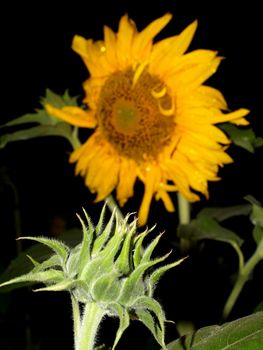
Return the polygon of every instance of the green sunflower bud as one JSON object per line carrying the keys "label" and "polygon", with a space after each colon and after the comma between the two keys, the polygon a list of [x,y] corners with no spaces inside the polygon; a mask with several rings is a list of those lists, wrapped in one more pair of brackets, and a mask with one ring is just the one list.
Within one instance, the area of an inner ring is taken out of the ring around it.
{"label": "green sunflower bud", "polygon": [[[98,224],[95,228],[84,209],[85,221],[79,217],[83,231],[82,243],[71,249],[58,240],[44,238],[28,237],[23,238],[34,240],[44,244],[50,248],[54,253],[50,258],[40,264],[31,258],[34,267],[30,273],[13,279],[4,283],[0,287],[13,283],[26,282],[41,282],[46,286],[36,291],[68,291],[71,295],[73,310],[75,345],[76,350],[88,350],[94,348],[96,334],[99,324],[105,315],[118,317],[120,321],[113,348],[115,348],[124,331],[129,326],[131,314],[146,325],[162,348],[166,349],[164,338],[164,328],[165,316],[161,306],[153,297],[153,292],[158,281],[165,271],[179,264],[183,259],[170,264],[153,269],[154,266],[162,262],[168,257],[169,253],[164,256],[155,259],[151,259],[153,251],[160,239],[161,235],[157,236],[146,248],[142,249],[143,240],[151,230],[147,230],[141,234],[136,233],[136,220],[128,224],[129,215],[122,222],[118,219],[117,215],[113,212],[107,224],[103,226],[105,209],[104,205]],[[80,304],[85,304],[84,311],[80,313]]]}

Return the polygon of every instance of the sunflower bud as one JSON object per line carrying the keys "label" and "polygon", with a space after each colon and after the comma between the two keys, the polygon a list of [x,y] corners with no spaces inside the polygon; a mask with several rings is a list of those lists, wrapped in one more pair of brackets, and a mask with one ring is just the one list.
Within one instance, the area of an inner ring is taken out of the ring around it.
{"label": "sunflower bud", "polygon": [[[75,321],[79,329],[75,333],[75,341],[76,349],[83,349],[89,343],[85,340],[90,336],[84,332],[89,333],[90,329],[85,329],[86,325],[94,324],[98,326],[103,317],[107,315],[120,318],[120,322],[113,348],[114,349],[123,332],[129,325],[131,314],[146,325],[153,334],[158,343],[165,349],[164,334],[164,327],[165,317],[161,306],[153,297],[153,292],[158,281],[164,272],[179,264],[184,259],[153,269],[154,266],[164,261],[170,253],[158,258],[151,259],[153,251],[162,235],[157,236],[144,250],[142,246],[143,240],[151,230],[147,230],[140,234],[136,234],[136,219],[128,224],[129,214],[124,220],[120,221],[117,215],[113,212],[107,224],[103,226],[105,209],[104,205],[98,224],[95,228],[84,209],[85,220],[79,217],[83,231],[83,238],[81,243],[72,249],[60,241],[39,237],[24,237],[44,244],[53,250],[54,255],[42,263],[38,263],[32,259],[34,267],[30,273],[13,279],[2,284],[2,286],[9,284],[28,281],[41,282],[46,286],[36,291],[68,291],[79,311],[79,304],[85,304],[83,315],[79,314],[79,319]],[[96,331],[94,330],[93,342],[90,350],[94,346]],[[96,317],[95,324],[92,319],[87,321],[87,317]]]}

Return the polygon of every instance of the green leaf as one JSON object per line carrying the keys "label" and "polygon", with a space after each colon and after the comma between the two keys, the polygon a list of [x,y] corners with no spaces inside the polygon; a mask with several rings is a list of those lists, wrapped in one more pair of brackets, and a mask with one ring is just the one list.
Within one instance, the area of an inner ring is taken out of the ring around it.
{"label": "green leaf", "polygon": [[207,216],[212,218],[215,219],[220,222],[232,217],[242,215],[248,215],[251,211],[251,205],[249,204],[245,204],[243,205],[232,206],[226,207],[219,207],[205,208],[200,211],[197,216],[198,217],[203,216]]}
{"label": "green leaf", "polygon": [[250,218],[251,222],[255,225],[257,225],[263,228],[263,207],[259,205],[255,204],[253,204],[252,208],[252,212]]}
{"label": "green leaf", "polygon": [[44,107],[46,104],[50,104],[54,106],[54,107],[61,108],[65,106],[77,106],[77,97],[76,96],[72,97],[69,95],[68,90],[66,90],[63,96],[61,96],[53,92],[49,89],[46,89],[46,96],[41,98],[41,103]]}
{"label": "green leaf", "polygon": [[[35,113],[26,114],[11,121],[0,127],[1,128],[20,126],[23,129],[5,134],[0,137],[0,148],[4,148],[9,142],[26,140],[28,139],[45,136],[58,136],[65,137],[71,144],[74,149],[80,144],[76,134],[76,128],[74,128],[68,124],[48,114],[45,109],[36,109]],[[48,103],[56,107],[61,107],[69,105],[73,106],[77,106],[76,97],[70,97],[67,91],[62,97],[47,89],[45,97],[41,98],[41,103],[44,107]]]}
{"label": "green leaf", "polygon": [[258,244],[262,241],[263,237],[263,227],[259,226],[261,225],[256,225],[253,230],[253,237],[256,243]]}
{"label": "green leaf", "polygon": [[225,131],[233,142],[234,144],[243,148],[252,153],[254,153],[254,150],[256,141],[256,137],[254,131],[250,128],[242,129],[229,123],[225,123],[218,126]]}
{"label": "green leaf", "polygon": [[262,147],[263,145],[263,138],[261,137],[256,137],[256,139],[254,143],[254,147],[259,148],[257,147]]}
{"label": "green leaf", "polygon": [[73,145],[75,144],[75,140],[73,140],[72,127],[64,122],[60,122],[55,125],[41,125],[22,130],[17,131],[12,133],[6,134],[0,137],[0,149],[5,147],[8,143],[16,141],[21,141],[39,137],[48,136],[57,136],[64,137]]}
{"label": "green leaf", "polygon": [[241,247],[243,240],[239,236],[232,231],[225,228],[220,225],[213,218],[206,216],[202,215],[197,217],[197,219],[192,220],[190,224],[186,225],[180,225],[178,228],[178,233],[179,237],[186,238],[190,240],[197,240],[208,239],[220,241],[232,244],[234,243]]}
{"label": "green leaf", "polygon": [[249,316],[241,318],[231,322],[223,324],[222,326],[215,325],[202,328],[196,332],[190,333],[173,342],[168,345],[168,350],[261,350],[263,342],[263,312],[259,312]]}

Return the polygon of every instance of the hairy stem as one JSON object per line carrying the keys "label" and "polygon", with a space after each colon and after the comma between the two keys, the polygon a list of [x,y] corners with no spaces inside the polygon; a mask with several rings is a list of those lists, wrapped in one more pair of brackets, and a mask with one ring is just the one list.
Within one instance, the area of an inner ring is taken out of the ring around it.
{"label": "hairy stem", "polygon": [[71,296],[72,310],[73,318],[73,322],[74,340],[74,348],[76,349],[78,348],[78,344],[80,329],[80,313],[79,304],[78,302],[72,294]]}
{"label": "hairy stem", "polygon": [[96,337],[99,327],[100,323],[105,315],[105,311],[98,306],[95,302],[85,304],[83,316],[81,322],[79,332],[77,338],[75,335],[75,350],[94,350],[95,346]]}

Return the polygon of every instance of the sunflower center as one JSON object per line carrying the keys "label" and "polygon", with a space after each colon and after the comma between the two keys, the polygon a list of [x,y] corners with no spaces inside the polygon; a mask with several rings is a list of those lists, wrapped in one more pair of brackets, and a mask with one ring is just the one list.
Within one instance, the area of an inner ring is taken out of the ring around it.
{"label": "sunflower center", "polygon": [[136,75],[137,71],[134,72],[131,68],[124,71],[116,72],[109,77],[104,84],[101,90],[97,112],[97,117],[100,129],[105,137],[109,142],[120,154],[138,161],[145,159],[156,159],[158,155],[162,150],[171,140],[172,135],[174,131],[174,107],[172,99],[167,92],[166,86],[156,77],[151,75],[145,70]]}

